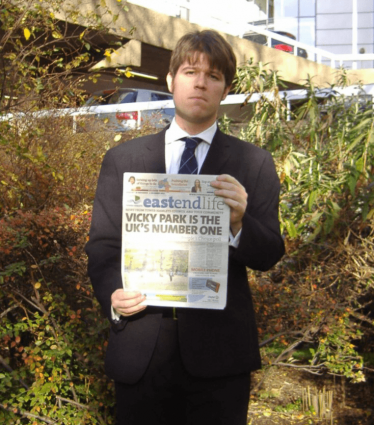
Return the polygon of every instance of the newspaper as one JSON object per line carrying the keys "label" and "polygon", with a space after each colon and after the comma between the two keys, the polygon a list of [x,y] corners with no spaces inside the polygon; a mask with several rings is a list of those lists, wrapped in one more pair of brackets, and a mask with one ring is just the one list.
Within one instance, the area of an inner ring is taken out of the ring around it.
{"label": "newspaper", "polygon": [[139,291],[147,296],[145,304],[157,306],[199,308],[210,309],[224,309],[226,304],[227,288],[229,227],[230,211],[222,198],[214,195],[214,190],[210,183],[217,176],[203,175],[124,173],[122,240],[122,276],[124,289]]}

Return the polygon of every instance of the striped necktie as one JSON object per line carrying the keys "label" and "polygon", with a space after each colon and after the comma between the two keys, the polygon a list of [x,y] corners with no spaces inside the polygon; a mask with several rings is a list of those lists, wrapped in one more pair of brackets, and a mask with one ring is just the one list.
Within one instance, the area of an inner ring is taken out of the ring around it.
{"label": "striped necktie", "polygon": [[179,171],[178,174],[197,174],[198,166],[197,161],[195,155],[195,150],[199,143],[202,142],[202,139],[195,137],[185,137],[180,140],[185,141],[185,147],[181,159]]}

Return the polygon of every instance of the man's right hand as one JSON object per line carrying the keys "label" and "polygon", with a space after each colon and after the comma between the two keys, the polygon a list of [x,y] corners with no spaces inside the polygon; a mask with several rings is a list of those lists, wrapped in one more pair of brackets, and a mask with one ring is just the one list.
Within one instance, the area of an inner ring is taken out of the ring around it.
{"label": "man's right hand", "polygon": [[144,310],[148,306],[139,304],[146,299],[146,296],[138,292],[129,291],[125,291],[122,289],[118,289],[112,293],[111,299],[111,303],[114,311],[121,315],[125,317],[131,316]]}

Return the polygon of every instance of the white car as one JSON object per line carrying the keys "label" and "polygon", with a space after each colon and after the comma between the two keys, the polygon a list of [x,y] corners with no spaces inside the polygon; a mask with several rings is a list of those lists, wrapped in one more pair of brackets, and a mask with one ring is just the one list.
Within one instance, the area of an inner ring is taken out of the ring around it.
{"label": "white car", "polygon": [[[170,108],[151,110],[146,110],[139,112],[134,107],[134,111],[99,112],[88,115],[83,115],[76,118],[76,131],[96,131],[98,128],[104,131],[126,131],[136,129],[147,123],[147,124],[156,128],[163,128],[171,122],[175,114],[175,108]],[[104,90],[93,93],[83,107],[87,108],[106,105],[116,105],[143,102],[172,100],[173,96],[169,93],[145,89],[121,88],[113,90]]]}

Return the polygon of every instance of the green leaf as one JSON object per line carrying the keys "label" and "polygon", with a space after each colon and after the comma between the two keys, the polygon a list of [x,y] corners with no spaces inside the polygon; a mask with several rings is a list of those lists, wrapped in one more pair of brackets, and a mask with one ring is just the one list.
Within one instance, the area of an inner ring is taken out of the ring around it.
{"label": "green leaf", "polygon": [[350,175],[347,183],[352,197],[356,196],[355,195],[355,190],[357,182],[357,176],[351,175]]}
{"label": "green leaf", "polygon": [[317,198],[318,192],[319,191],[315,190],[311,192],[308,198],[307,207],[309,212],[313,211],[312,210],[312,208]]}
{"label": "green leaf", "polygon": [[285,222],[286,228],[288,233],[291,238],[293,238],[297,236],[297,232],[294,224],[290,219],[286,219]]}
{"label": "green leaf", "polygon": [[348,153],[356,147],[361,141],[365,136],[365,133],[361,134],[357,137],[354,140],[349,146],[346,151],[346,153]]}
{"label": "green leaf", "polygon": [[356,170],[360,172],[362,172],[364,169],[364,161],[363,157],[360,157],[356,162]]}

